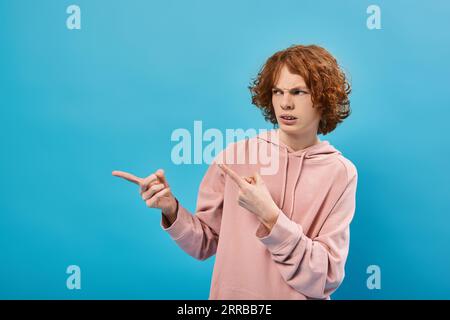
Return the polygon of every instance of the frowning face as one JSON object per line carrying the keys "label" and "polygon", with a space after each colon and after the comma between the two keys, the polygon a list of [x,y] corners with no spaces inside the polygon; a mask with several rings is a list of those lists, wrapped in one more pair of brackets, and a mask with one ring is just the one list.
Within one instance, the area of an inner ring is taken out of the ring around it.
{"label": "frowning face", "polygon": [[321,115],[317,108],[313,106],[309,89],[308,89],[302,76],[291,73],[285,64],[281,69],[279,77],[272,90],[272,102],[279,127],[283,131],[288,134],[316,135],[321,117]]}

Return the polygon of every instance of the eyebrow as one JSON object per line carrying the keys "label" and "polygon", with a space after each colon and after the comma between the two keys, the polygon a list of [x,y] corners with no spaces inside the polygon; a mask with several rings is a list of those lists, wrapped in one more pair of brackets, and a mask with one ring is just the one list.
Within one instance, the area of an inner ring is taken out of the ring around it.
{"label": "eyebrow", "polygon": [[[305,86],[297,86],[290,89],[286,89],[289,91],[295,90],[296,89],[307,90],[307,87]],[[274,85],[273,90],[281,90],[281,91],[283,90],[279,88],[275,86]]]}

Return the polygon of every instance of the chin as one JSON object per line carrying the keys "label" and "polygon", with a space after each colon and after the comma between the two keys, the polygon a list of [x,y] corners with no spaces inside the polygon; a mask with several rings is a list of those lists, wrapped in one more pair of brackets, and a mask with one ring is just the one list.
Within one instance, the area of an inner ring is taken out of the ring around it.
{"label": "chin", "polygon": [[303,126],[299,123],[297,123],[293,125],[288,125],[281,122],[278,122],[278,124],[279,128],[283,128],[285,130],[290,130],[288,131],[297,130]]}
{"label": "chin", "polygon": [[279,124],[279,129],[282,131],[286,133],[292,134],[294,133],[299,134],[303,131],[302,130],[301,126],[297,125],[293,126],[294,125],[287,125],[281,124],[280,126]]}

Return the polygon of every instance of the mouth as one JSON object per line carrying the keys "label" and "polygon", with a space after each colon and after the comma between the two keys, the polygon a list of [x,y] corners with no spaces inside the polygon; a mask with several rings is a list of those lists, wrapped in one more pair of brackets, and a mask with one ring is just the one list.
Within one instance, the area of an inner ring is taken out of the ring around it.
{"label": "mouth", "polygon": [[297,118],[291,115],[286,114],[282,114],[281,116],[280,114],[280,118],[286,120],[296,120]]}
{"label": "mouth", "polygon": [[297,124],[297,117],[287,114],[283,114],[281,115],[280,116],[280,123],[287,126],[292,126],[296,124]]}

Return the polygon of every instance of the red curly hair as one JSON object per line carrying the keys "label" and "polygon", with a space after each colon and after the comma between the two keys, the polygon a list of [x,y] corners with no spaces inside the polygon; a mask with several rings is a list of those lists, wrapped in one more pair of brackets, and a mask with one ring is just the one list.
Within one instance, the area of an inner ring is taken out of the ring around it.
{"label": "red curly hair", "polygon": [[285,64],[290,72],[302,76],[311,94],[313,106],[318,108],[321,113],[321,118],[318,128],[318,134],[326,135],[334,130],[339,122],[340,123],[351,114],[349,96],[351,92],[351,87],[346,76],[339,66],[336,60],[328,51],[321,47],[316,45],[293,45],[285,49],[277,52],[268,59],[259,72],[257,76],[248,87],[252,96],[252,103],[262,110],[265,120],[277,125],[277,121],[272,102],[272,90],[278,79],[280,71]]}

